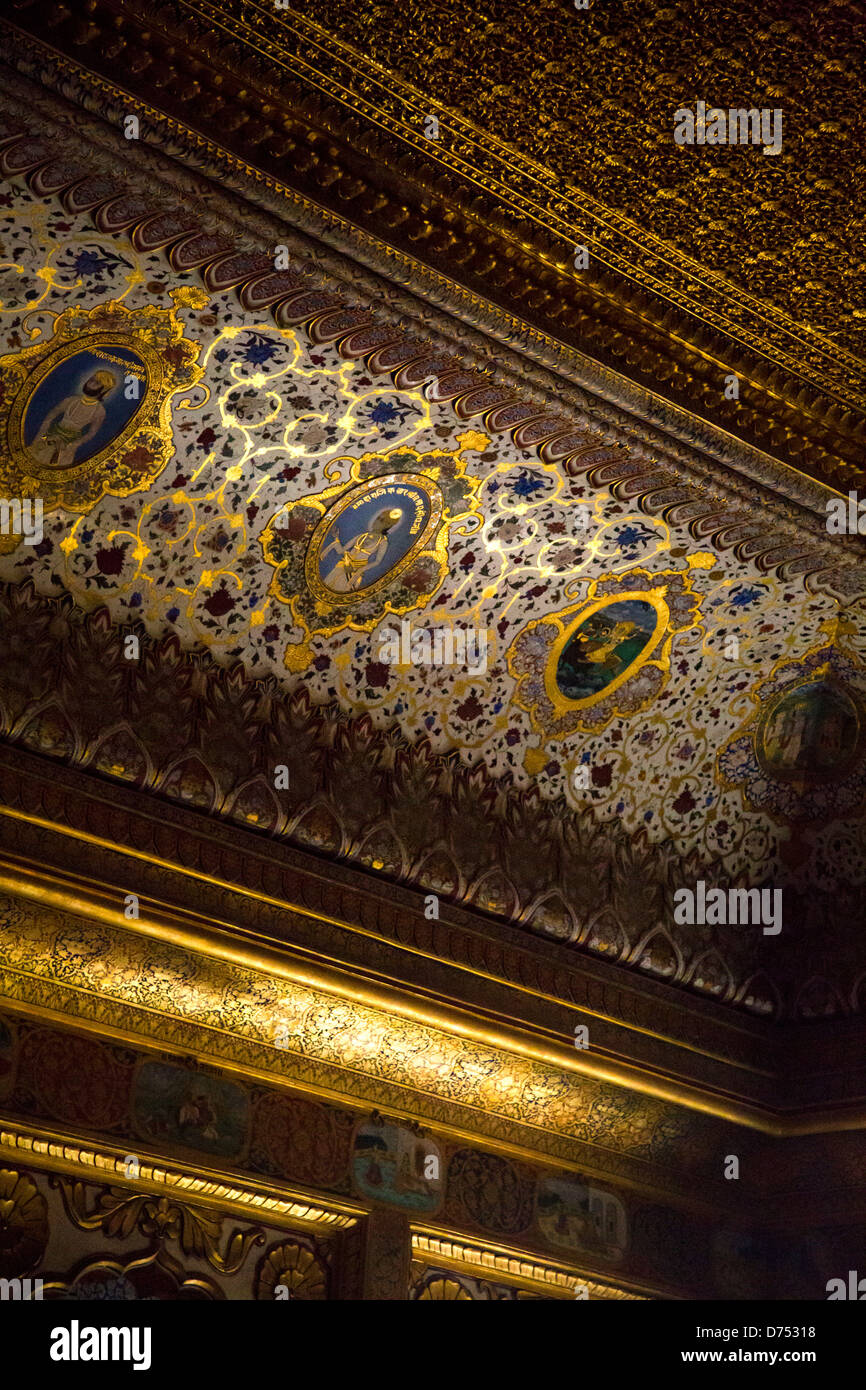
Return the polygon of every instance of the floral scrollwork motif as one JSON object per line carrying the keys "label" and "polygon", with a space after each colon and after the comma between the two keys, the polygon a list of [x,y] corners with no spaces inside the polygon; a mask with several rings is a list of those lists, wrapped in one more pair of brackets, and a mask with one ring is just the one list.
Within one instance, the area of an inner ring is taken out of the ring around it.
{"label": "floral scrollwork motif", "polygon": [[100,1230],[107,1236],[123,1238],[137,1231],[160,1244],[175,1240],[185,1255],[203,1258],[218,1272],[228,1275],[236,1273],[242,1266],[251,1248],[264,1242],[264,1233],[257,1227],[244,1231],[236,1228],[228,1238],[224,1252],[220,1250],[223,1233],[223,1218],[218,1214],[170,1198],[139,1194],[129,1196],[115,1189],[102,1189],[94,1205],[88,1208],[88,1185],[66,1178],[54,1178],[51,1185],[59,1187],[69,1219],[81,1230]]}

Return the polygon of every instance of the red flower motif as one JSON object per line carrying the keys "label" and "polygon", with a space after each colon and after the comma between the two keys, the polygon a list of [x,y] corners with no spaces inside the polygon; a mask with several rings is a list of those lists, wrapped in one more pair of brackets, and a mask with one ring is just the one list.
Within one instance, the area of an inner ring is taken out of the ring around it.
{"label": "red flower motif", "polygon": [[384,687],[388,684],[389,676],[389,668],[387,664],[379,662],[369,662],[366,667],[366,680],[368,685],[374,688],[380,688]]}
{"label": "red flower motif", "polygon": [[235,600],[223,586],[209,597],[204,604],[205,609],[214,617],[221,617],[235,607]]}
{"label": "red flower motif", "polygon": [[104,575],[116,575],[121,572],[124,561],[124,548],[117,547],[98,549],[96,556],[97,569]]}
{"label": "red flower motif", "polygon": [[470,722],[479,717],[483,712],[483,708],[473,692],[467,699],[457,706],[457,713],[460,719]]}

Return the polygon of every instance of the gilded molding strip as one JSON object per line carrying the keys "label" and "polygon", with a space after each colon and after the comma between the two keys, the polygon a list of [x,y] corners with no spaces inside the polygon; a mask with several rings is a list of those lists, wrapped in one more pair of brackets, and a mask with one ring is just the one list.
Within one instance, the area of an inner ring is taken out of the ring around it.
{"label": "gilded molding strip", "polygon": [[486,1279],[497,1278],[522,1289],[548,1295],[555,1293],[563,1299],[574,1298],[577,1287],[582,1284],[587,1288],[590,1299],[642,1301],[649,1297],[572,1273],[561,1267],[536,1261],[517,1251],[487,1243],[483,1246],[471,1245],[449,1235],[434,1234],[432,1228],[412,1228],[412,1256],[425,1265],[456,1269],[465,1274]]}
{"label": "gilded molding strip", "polygon": [[[343,1230],[353,1227],[365,1212],[361,1208],[339,1200],[330,1208],[280,1194],[273,1187],[231,1183],[212,1177],[206,1170],[196,1167],[170,1168],[144,1156],[136,1155],[139,1165],[131,1192],[152,1191],[185,1198],[278,1225],[294,1226],[300,1224],[321,1229]],[[4,1118],[0,1127],[0,1154],[17,1163],[29,1162],[52,1171],[120,1186],[131,1183],[125,1172],[125,1158],[104,1147],[98,1149],[82,1147],[80,1141],[49,1131],[34,1131]]]}
{"label": "gilded molding strip", "polygon": [[[120,928],[123,934],[141,934],[227,965],[262,971],[291,983],[295,987],[325,991],[360,1008],[383,1010],[388,1018],[443,1030],[447,1035],[520,1058],[523,1062],[555,1067],[579,1077],[624,1087],[657,1102],[677,1105],[767,1133],[788,1133],[786,1121],[772,1118],[758,1107],[721,1098],[692,1085],[666,1078],[625,1062],[595,1060],[586,1052],[565,1044],[557,1045],[516,1027],[499,1024],[485,1027],[463,1007],[431,1002],[425,1009],[409,999],[404,990],[372,982],[361,984],[340,967],[293,958],[286,947],[253,945],[234,939],[230,925],[178,920],[170,914],[148,917],[144,902],[140,904],[141,915],[134,922],[125,919],[120,910],[99,900],[94,892],[73,896],[65,885],[54,887],[38,879],[0,871],[0,891]],[[309,910],[289,903],[289,909],[316,918]],[[326,919],[348,929],[349,923]],[[172,997],[169,990],[163,1002],[167,1006]]]}
{"label": "gilded molding strip", "polygon": [[[120,911],[27,881],[1,876],[0,889],[16,901],[37,904],[28,915],[14,911],[15,927],[0,920],[4,995],[57,1011],[51,997],[61,988],[98,1002],[95,1015],[110,1026],[128,1027],[131,1014],[141,1013],[141,995],[147,996],[146,1014],[161,1023],[139,1031],[154,1037],[181,1024],[205,1031],[209,1044],[199,1038],[195,1050],[237,1057],[252,1048],[278,1071],[314,1064],[343,1079],[338,1095],[362,1082],[387,1082],[443,1107],[442,1121],[457,1107],[479,1124],[482,1116],[527,1128],[539,1137],[569,1139],[586,1136],[591,1113],[603,1100],[631,1115],[621,1135],[605,1124],[596,1139],[607,1152],[647,1151],[657,1125],[684,1134],[699,1117],[727,1121],[764,1134],[782,1136],[866,1127],[866,1110],[826,1111],[804,1117],[773,1114],[670,1079],[662,1081],[638,1068],[593,1063],[583,1052],[549,1043],[511,1026],[480,1024],[468,1009],[419,1004],[404,991],[365,982],[361,987],[347,971],[292,959],[287,952],[239,943],[209,926],[173,925],[170,917],[127,920]],[[393,1058],[387,1077],[379,1052]],[[281,1029],[286,1045],[275,1041]]]}
{"label": "gilded molding strip", "polygon": [[[240,894],[249,899],[376,941],[392,941],[391,937],[347,919],[312,910],[301,902],[273,897],[240,884],[197,871],[188,866],[125,846],[121,846],[65,825],[0,806],[0,815],[48,830],[103,849],[111,849],[158,868],[203,882],[225,892]],[[729,1064],[732,1059],[726,1054],[664,1032],[644,1026],[624,1017],[531,985],[521,978],[498,974],[466,961],[454,959],[446,962],[480,979],[503,983],[521,993],[574,1010],[581,1016],[598,1019],[625,1031],[665,1043],[672,1043],[689,1054]],[[93,903],[106,894],[89,880],[84,884],[34,863],[25,864],[0,852],[0,874],[5,870],[6,878],[0,881],[37,901],[49,901],[39,888],[29,892],[24,883],[55,884],[56,901],[71,902],[70,892],[77,895],[83,911],[94,911]],[[443,957],[401,937],[400,948],[425,960],[440,962]],[[739,1069],[763,1076],[773,1075],[768,1066],[748,1063],[741,1058],[736,1061]],[[209,927],[237,934],[237,924],[221,920],[208,914]],[[168,916],[187,925],[186,914],[178,910],[170,911],[162,907]],[[445,1001],[461,1007],[460,999],[450,997]],[[322,956],[326,968],[333,963],[330,958]],[[756,1047],[765,1040],[755,1035]],[[738,1015],[736,1021],[745,1023],[745,1019]],[[274,938],[274,948],[282,944]]]}

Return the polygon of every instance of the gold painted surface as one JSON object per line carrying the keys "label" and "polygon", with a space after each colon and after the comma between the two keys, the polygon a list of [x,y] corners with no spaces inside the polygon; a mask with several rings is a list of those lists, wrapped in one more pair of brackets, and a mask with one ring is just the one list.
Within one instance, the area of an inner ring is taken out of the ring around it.
{"label": "gold painted surface", "polygon": [[[864,296],[866,267],[852,244],[850,189],[857,186],[856,120],[863,91],[852,5],[837,0],[826,19],[792,16],[786,0],[756,9],[741,3],[723,10],[709,3],[649,9],[637,0],[579,10],[555,0],[524,9],[504,0],[486,4],[433,0],[420,24],[391,5],[372,9],[361,0],[305,0],[269,14],[247,0],[221,0],[216,26],[269,56],[413,150],[416,157],[493,193],[510,215],[562,239],[550,261],[564,262],[562,242],[588,244],[595,259],[683,307],[704,324],[737,334],[806,376],[863,403]],[[674,112],[700,98],[720,107],[781,107],[787,116],[782,157],[766,158],[758,150],[724,149],[715,161],[712,148],[677,147],[673,139]],[[184,8],[214,21],[214,6],[189,0]],[[429,115],[439,119],[438,138],[424,136]]]}
{"label": "gold painted surface", "polygon": [[[26,869],[19,861],[11,862],[0,853],[0,889],[42,902],[49,902],[111,922],[118,919],[113,903],[108,907],[106,892],[89,885],[85,888],[34,866]],[[277,906],[282,910],[311,916],[309,909],[301,903],[281,900],[126,847],[123,852],[131,857],[221,888],[229,888],[259,902]],[[670,1041],[670,1035],[581,1004],[580,1015],[600,1019],[653,1039]],[[113,847],[110,842],[0,806],[0,814],[66,833],[80,840],[109,849]],[[365,936],[380,940],[377,933],[357,923],[319,912],[313,919]],[[717,1061],[729,1060],[726,1054],[681,1041],[677,1044],[689,1053]],[[517,980],[508,982],[520,992],[553,1002],[562,1002],[558,997]],[[223,931],[231,933],[238,940],[247,939],[235,925],[211,917],[208,924],[216,936]],[[171,939],[172,929],[170,915],[162,916],[163,908],[153,908],[154,917],[159,911],[159,931],[164,939]],[[408,940],[401,943],[402,948],[424,960],[438,960],[435,954],[415,946]],[[463,963],[460,967],[483,981],[500,978],[477,966]],[[741,1060],[738,1065],[748,1071],[765,1076],[771,1074],[765,1066],[748,1065]],[[335,963],[329,958],[322,957],[327,965]]]}
{"label": "gold painted surface", "polygon": [[[189,1164],[163,1164],[144,1155],[138,1155],[139,1170],[135,1180],[135,1198],[140,1198],[140,1189],[159,1198],[182,1199],[202,1207],[212,1207],[279,1226],[307,1226],[324,1230],[341,1230],[351,1228],[364,1209],[343,1199],[328,1199],[328,1206],[311,1202],[300,1194],[295,1197],[267,1183],[250,1184],[246,1179],[227,1181],[208,1170]],[[0,1157],[11,1162],[29,1164],[84,1181],[106,1182],[119,1189],[127,1184],[125,1163],[127,1155],[106,1146],[90,1147],[72,1136],[27,1126],[5,1119],[0,1124]]]}
{"label": "gold painted surface", "polygon": [[234,939],[226,933],[146,915],[121,927],[123,911],[1,876],[0,894],[23,892],[26,896],[0,898],[0,996],[14,1006],[67,1016],[125,1038],[160,1040],[246,1071],[283,1079],[341,1098],[347,1095],[405,1115],[407,1097],[446,1132],[481,1133],[567,1158],[569,1141],[599,1143],[610,1153],[662,1156],[668,1145],[679,1145],[702,1114],[777,1136],[866,1127],[866,1112],[814,1113],[807,1118],[778,1116],[641,1068],[597,1060],[589,1054],[515,1027],[481,1022],[468,1012],[356,978],[347,972]]}
{"label": "gold painted surface", "polygon": [[[141,918],[130,931],[106,924],[123,914],[103,912],[98,926],[52,903],[51,909],[7,898],[0,927],[0,994],[14,1001],[31,1002],[68,1013],[70,997],[77,997],[80,1014],[151,1037],[175,1037],[191,1027],[198,1041],[194,1051],[266,1063],[274,1075],[290,1075],[316,1064],[352,1094],[354,1078],[386,1082],[440,1101],[470,1124],[487,1114],[537,1130],[575,1136],[593,1133],[592,1107],[607,1095],[616,1070],[512,1029],[481,1025],[466,1014],[354,981],[343,972],[318,968],[276,952],[255,952],[227,941],[211,942],[208,955],[188,932],[176,929],[166,941],[165,924]],[[615,1133],[606,1118],[595,1136],[625,1151],[646,1149],[657,1126],[673,1121],[662,1097],[670,1097],[670,1087],[645,1079],[647,1093],[637,1106],[621,1098],[623,1126]],[[685,1129],[689,1119],[684,1113],[673,1129]]]}
{"label": "gold painted surface", "polygon": [[[421,1000],[384,982],[363,981],[333,963],[298,959],[284,950],[238,937],[228,924],[201,923],[140,904],[136,922],[126,921],[121,910],[105,900],[0,872],[0,893],[23,893],[32,904],[32,924],[51,928],[43,904],[67,918],[75,934],[87,919],[101,924],[94,939],[108,944],[117,932],[121,959],[132,949],[134,960],[152,960],[151,950],[171,952],[181,979],[194,952],[205,995],[197,989],[189,994],[189,1018],[237,1039],[228,1056],[241,1061],[244,1035],[266,1046],[269,1066],[279,1073],[279,1054],[295,1054],[296,1061],[317,1056],[340,1070],[373,1075],[435,1095],[438,1091],[478,1112],[499,1111],[502,1116],[543,1129],[558,1129],[557,1109],[565,1132],[608,1085],[626,1087],[645,1098],[650,1127],[660,1121],[668,1103],[772,1133],[787,1132],[784,1121],[771,1118],[757,1106],[726,1098],[645,1068],[552,1041],[547,1035],[482,1018],[440,999]],[[35,994],[13,988],[14,974],[5,973],[9,997],[50,1007],[48,981],[70,977],[62,966],[55,977],[50,958],[31,945],[7,957],[0,950],[0,961],[39,983]],[[130,967],[95,962],[87,976],[121,1007],[103,1020],[123,1029],[133,1022],[126,1008],[136,1002],[137,989],[125,987]],[[239,968],[250,1010],[197,1007],[211,994],[209,980],[230,979]],[[163,968],[147,990],[157,1013],[175,1017],[190,992],[173,986],[171,970]],[[331,1040],[340,1029],[324,1017],[331,1008],[344,1022],[345,1051]],[[395,1053],[400,1065],[384,1068],[376,1058],[380,1045],[386,1054]],[[159,1030],[138,1023],[134,1031],[158,1038]],[[453,1085],[454,1069],[464,1078],[465,1086]],[[545,1097],[557,1098],[554,1109],[545,1111]],[[309,1030],[298,1026],[310,1007]],[[684,1113],[673,1129],[688,1124]],[[319,1023],[329,1024],[320,1037]],[[588,1089],[582,1098],[581,1078]]]}
{"label": "gold painted surface", "polygon": [[569,1269],[527,1257],[524,1253],[498,1244],[475,1245],[430,1228],[412,1228],[412,1257],[424,1265],[455,1269],[470,1276],[498,1280],[529,1291],[564,1298],[574,1298],[577,1286],[582,1284],[587,1288],[590,1300],[599,1299],[637,1301],[645,1296],[574,1273]]}

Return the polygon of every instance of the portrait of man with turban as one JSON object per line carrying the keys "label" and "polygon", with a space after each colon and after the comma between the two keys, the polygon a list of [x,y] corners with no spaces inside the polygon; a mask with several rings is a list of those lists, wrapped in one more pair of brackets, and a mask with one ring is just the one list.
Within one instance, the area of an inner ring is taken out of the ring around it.
{"label": "portrait of man with turban", "polygon": [[117,388],[118,376],[113,370],[99,369],[88,376],[82,384],[79,392],[69,395],[49,409],[39,425],[35,437],[29,447],[30,454],[44,467],[60,470],[71,467],[76,461],[79,450],[97,434],[105,422],[106,410],[103,401]]}

